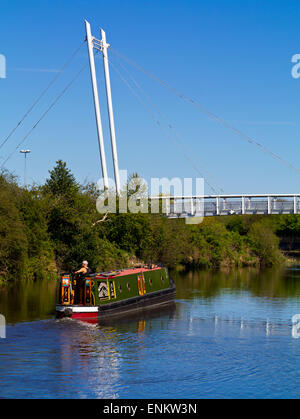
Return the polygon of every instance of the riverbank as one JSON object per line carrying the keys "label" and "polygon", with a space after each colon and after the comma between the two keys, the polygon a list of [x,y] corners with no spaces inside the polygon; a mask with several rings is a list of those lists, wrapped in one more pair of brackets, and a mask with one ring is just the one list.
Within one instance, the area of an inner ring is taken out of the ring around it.
{"label": "riverbank", "polygon": [[183,266],[188,269],[203,268],[213,269],[249,266],[267,266],[284,265],[294,260],[280,250],[280,243],[284,238],[289,237],[288,244],[295,243],[300,235],[300,216],[237,216],[205,218],[200,225],[186,225],[183,219],[171,220],[156,214],[128,213],[124,214],[116,213],[104,217],[96,211],[96,200],[98,195],[95,184],[80,185],[63,161],[58,161],[44,184],[25,189],[18,185],[17,179],[4,172],[0,177],[0,280],[5,281],[17,278],[41,280],[47,278],[55,278],[58,272],[76,270],[83,259],[88,260],[92,271],[102,271],[110,269],[123,268],[138,263],[162,263],[169,267]]}

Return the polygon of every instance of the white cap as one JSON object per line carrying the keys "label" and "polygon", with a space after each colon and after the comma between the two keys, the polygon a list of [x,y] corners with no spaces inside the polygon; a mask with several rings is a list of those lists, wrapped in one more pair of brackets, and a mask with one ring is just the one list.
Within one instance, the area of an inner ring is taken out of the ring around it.
{"label": "white cap", "polygon": [[87,265],[88,265],[88,261],[83,261],[82,264]]}

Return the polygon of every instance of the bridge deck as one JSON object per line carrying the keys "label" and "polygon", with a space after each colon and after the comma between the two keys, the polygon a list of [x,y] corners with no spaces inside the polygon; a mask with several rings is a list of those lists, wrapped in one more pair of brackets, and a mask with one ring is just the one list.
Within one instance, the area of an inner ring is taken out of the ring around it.
{"label": "bridge deck", "polygon": [[207,195],[203,197],[196,196],[184,197],[151,197],[151,204],[158,200],[160,201],[163,213],[170,218],[182,218],[194,216],[219,216],[255,214],[300,214],[300,194],[268,194],[264,195],[260,194],[252,194],[248,195]]}

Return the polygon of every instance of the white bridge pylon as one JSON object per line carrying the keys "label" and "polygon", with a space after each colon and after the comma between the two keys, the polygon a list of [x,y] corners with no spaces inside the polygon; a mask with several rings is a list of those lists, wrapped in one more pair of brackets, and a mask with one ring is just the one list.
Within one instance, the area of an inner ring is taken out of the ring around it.
{"label": "white bridge pylon", "polygon": [[111,90],[110,79],[107,50],[110,45],[106,43],[106,35],[103,29],[101,29],[101,40],[96,39],[91,33],[91,27],[89,22],[85,20],[86,33],[86,37],[88,48],[90,68],[94,102],[95,114],[96,120],[100,154],[104,187],[105,189],[109,189],[107,169],[105,152],[101,116],[98,90],[94,56],[94,49],[102,52],[104,67],[106,91],[108,113],[109,119],[110,133],[114,171],[116,190],[117,195],[120,196],[120,182],[117,151],[115,129]]}

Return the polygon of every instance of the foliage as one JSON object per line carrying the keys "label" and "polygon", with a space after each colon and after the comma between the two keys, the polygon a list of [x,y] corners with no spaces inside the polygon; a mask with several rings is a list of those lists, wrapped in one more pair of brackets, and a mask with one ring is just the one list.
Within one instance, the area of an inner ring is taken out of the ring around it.
{"label": "foliage", "polygon": [[[181,265],[188,267],[202,267],[218,268],[224,266],[275,265],[284,261],[279,248],[279,240],[287,236],[295,238],[300,237],[300,216],[238,216],[206,218],[200,225],[188,225],[181,219],[170,220],[158,214],[138,213],[122,213],[110,214],[104,218],[96,211],[96,203],[98,192],[95,184],[79,185],[64,161],[59,160],[51,171],[44,185],[28,189],[20,187],[14,177],[7,173],[0,174],[0,279],[26,278],[41,279],[57,275],[61,271],[69,271],[77,269],[83,259],[87,259],[93,272],[125,267],[138,261],[146,263],[150,260],[170,266]],[[145,186],[137,183],[138,175],[134,173],[127,182],[132,188],[126,192],[129,200],[137,193],[143,198],[147,193]]]}
{"label": "foliage", "polygon": [[279,239],[274,233],[269,225],[261,221],[253,223],[250,229],[249,234],[249,242],[254,253],[259,256],[262,265],[270,266],[274,265],[280,261],[282,257],[279,250]]}
{"label": "foliage", "polygon": [[44,185],[44,190],[49,193],[56,196],[62,196],[71,198],[79,189],[79,186],[76,181],[74,176],[66,166],[66,163],[61,160],[58,160],[56,165],[50,173],[50,178],[46,180],[45,187]]}
{"label": "foliage", "polygon": [[190,233],[188,227],[184,224],[184,220],[169,220],[158,215],[151,215],[149,221],[150,229],[148,233],[148,239],[147,244],[141,253],[141,256],[146,260],[151,260],[162,263],[168,266],[173,266],[180,263],[185,263],[188,259],[190,248]]}
{"label": "foliage", "polygon": [[16,277],[23,275],[28,251],[28,241],[24,229],[24,224],[20,212],[17,207],[17,195],[14,193],[17,188],[15,183],[9,183],[6,178],[2,176],[0,179],[0,274],[1,278]]}
{"label": "foliage", "polygon": [[249,250],[244,236],[234,229],[232,229],[232,222],[227,230],[225,225],[211,218],[212,219],[207,219],[201,224],[193,228],[192,241],[196,248],[193,254],[192,264],[199,266],[204,266],[216,268],[225,265],[246,265],[252,263],[249,257]]}

